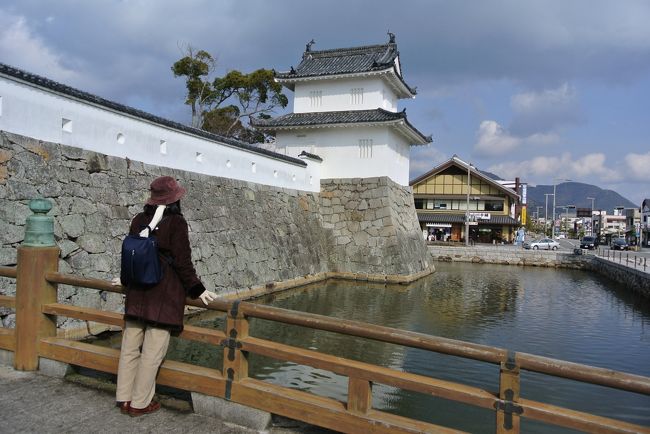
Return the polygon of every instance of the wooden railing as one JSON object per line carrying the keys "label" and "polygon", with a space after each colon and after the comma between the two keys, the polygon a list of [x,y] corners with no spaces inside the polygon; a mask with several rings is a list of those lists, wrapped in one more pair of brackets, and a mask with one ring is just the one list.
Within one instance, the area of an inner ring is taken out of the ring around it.
{"label": "wooden railing", "polygon": [[[225,330],[221,331],[187,325],[179,337],[224,348],[223,366],[210,368],[168,360],[161,365],[157,383],[214,396],[323,427],[345,432],[458,432],[452,429],[383,412],[372,408],[372,389],[375,382],[496,411],[496,433],[518,433],[522,417],[589,432],[650,433],[650,428],[522,398],[520,394],[520,374],[522,370],[596,384],[650,396],[650,378],[481,345],[353,321],[243,302],[214,301],[207,308],[227,313]],[[122,314],[56,303],[56,288],[58,284],[122,293],[122,289],[102,280],[83,278],[58,272],[48,262],[56,264],[57,250],[20,248],[18,268],[0,267],[0,276],[16,277],[16,297],[0,296],[0,305],[16,309],[16,330],[0,329],[0,348],[15,351],[14,364],[17,369],[36,370],[41,357],[111,373],[116,372],[120,351],[56,337],[56,315],[123,327]],[[251,317],[359,337],[471,359],[499,366],[499,392],[493,392],[470,386],[338,357],[249,336],[249,321]],[[248,377],[248,357],[250,353],[330,371],[348,378],[347,403]],[[201,303],[187,299],[189,305],[204,307]]]}

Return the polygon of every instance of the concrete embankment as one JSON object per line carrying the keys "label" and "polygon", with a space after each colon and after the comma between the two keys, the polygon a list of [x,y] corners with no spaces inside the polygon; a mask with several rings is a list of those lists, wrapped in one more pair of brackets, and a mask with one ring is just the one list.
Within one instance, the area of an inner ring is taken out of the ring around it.
{"label": "concrete embankment", "polygon": [[444,262],[456,262],[489,263],[507,265],[518,265],[586,269],[590,269],[590,257],[586,255],[575,255],[571,252],[558,250],[559,251],[527,250],[514,246],[501,246],[479,245],[466,247],[462,246],[449,246],[433,245],[428,247],[434,260]]}
{"label": "concrete embankment", "polygon": [[555,251],[527,250],[513,246],[491,246],[487,245],[469,246],[454,246],[428,245],[434,261],[445,262],[462,262],[545,267],[579,269],[595,272],[624,285],[631,290],[650,299],[650,272],[594,255],[588,252],[577,255],[570,251],[559,250]]}

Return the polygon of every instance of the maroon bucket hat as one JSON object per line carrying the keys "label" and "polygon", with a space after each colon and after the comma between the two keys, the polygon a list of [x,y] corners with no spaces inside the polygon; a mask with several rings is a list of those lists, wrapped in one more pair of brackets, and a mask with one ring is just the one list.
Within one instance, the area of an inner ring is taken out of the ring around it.
{"label": "maroon bucket hat", "polygon": [[150,185],[150,190],[151,194],[146,203],[148,205],[166,205],[171,204],[179,200],[185,195],[186,189],[180,186],[175,179],[169,176],[163,176],[155,179]]}

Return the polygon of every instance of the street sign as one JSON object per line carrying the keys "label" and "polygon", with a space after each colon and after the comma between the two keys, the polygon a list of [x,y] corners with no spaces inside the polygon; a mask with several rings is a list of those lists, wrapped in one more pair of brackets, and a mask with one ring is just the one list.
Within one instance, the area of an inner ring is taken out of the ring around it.
{"label": "street sign", "polygon": [[466,223],[467,225],[471,226],[478,225],[478,222],[474,221],[470,221]]}

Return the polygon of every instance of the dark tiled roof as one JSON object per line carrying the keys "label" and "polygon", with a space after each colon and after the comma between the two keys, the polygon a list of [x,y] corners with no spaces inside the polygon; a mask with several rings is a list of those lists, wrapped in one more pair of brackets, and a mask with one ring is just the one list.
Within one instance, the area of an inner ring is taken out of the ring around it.
{"label": "dark tiled roof", "polygon": [[454,214],[442,214],[422,213],[418,213],[418,218],[420,222],[431,223],[464,223],[464,215]]}
{"label": "dark tiled roof", "polygon": [[[464,223],[465,219],[464,213],[462,214],[432,213],[418,212],[417,214],[420,222],[431,223]],[[516,225],[520,224],[516,220],[509,216],[503,215],[496,215],[492,214],[489,220],[477,220],[479,225],[491,224],[510,225]]]}
{"label": "dark tiled roof", "polygon": [[264,120],[254,120],[252,125],[257,128],[267,129],[271,130],[284,127],[300,127],[343,124],[368,123],[385,123],[403,120],[413,132],[420,136],[423,141],[427,142],[431,142],[431,137],[425,136],[411,125],[407,120],[405,112],[392,112],[381,109],[372,109],[370,110],[340,111],[326,112],[292,113],[272,119]]}
{"label": "dark tiled roof", "polygon": [[[276,77],[280,79],[290,79],[373,72],[386,70],[394,67],[394,62],[399,54],[396,43],[375,45],[315,51],[305,51],[301,62],[298,67],[287,72],[276,73]],[[399,71],[395,70],[395,73],[412,94],[416,94],[416,90],[405,83]]]}
{"label": "dark tiled roof", "polygon": [[211,141],[229,145],[255,153],[286,161],[303,166],[307,166],[305,162],[299,159],[291,157],[261,148],[230,138],[211,133],[198,129],[173,121],[121,104],[106,99],[71,87],[32,73],[0,63],[0,73],[62,94],[94,104],[157,124],[204,138]]}

